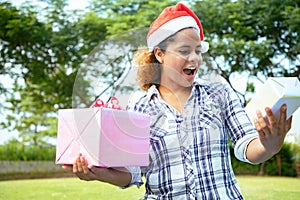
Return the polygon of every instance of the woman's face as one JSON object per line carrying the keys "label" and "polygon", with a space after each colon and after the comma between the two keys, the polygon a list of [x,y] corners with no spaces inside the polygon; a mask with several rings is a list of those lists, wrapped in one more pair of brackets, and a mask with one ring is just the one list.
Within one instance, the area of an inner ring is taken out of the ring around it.
{"label": "woman's face", "polygon": [[193,83],[198,70],[202,62],[201,47],[201,41],[199,35],[196,30],[192,28],[188,28],[180,31],[174,35],[172,40],[167,43],[167,46],[164,52],[157,48],[155,50],[155,54],[158,60],[162,65],[161,76],[161,80],[160,84],[163,86],[175,89],[179,87],[191,87]]}

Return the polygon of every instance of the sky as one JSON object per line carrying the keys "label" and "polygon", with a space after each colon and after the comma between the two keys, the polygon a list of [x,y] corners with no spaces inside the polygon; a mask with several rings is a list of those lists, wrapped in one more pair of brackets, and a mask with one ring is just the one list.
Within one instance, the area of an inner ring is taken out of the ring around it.
{"label": "sky", "polygon": [[[289,141],[293,141],[293,135],[300,132],[300,108],[298,108],[298,110],[294,113],[293,117],[293,121],[292,128],[289,133],[287,139]],[[243,79],[244,75],[242,74],[238,74],[232,79],[232,83],[233,87],[242,92],[242,94],[245,89],[246,85],[240,83],[243,83]],[[88,1],[82,0],[69,0],[69,6],[67,6],[68,11],[69,10],[76,9],[81,9],[85,8],[88,4]],[[15,132],[8,133],[3,130],[1,130],[0,135],[0,145],[4,143],[10,139],[15,138],[17,137],[17,133]],[[8,0],[11,2],[15,5],[18,6],[27,0]],[[4,81],[6,85],[11,85],[11,80],[7,77],[0,81]],[[5,116],[1,115],[0,117],[0,121],[4,120]],[[0,99],[0,103],[4,103],[2,99]],[[37,2],[34,0],[30,2]],[[2,0],[0,0],[0,1],[4,1]],[[2,76],[1,79],[3,78]],[[1,110],[1,105],[0,108]]]}
{"label": "sky", "polygon": [[[81,9],[85,8],[88,4],[88,0],[69,0],[69,5],[66,9],[70,10],[75,9]],[[13,2],[11,3],[15,5],[15,6],[19,6],[20,5],[26,1],[32,2],[33,3],[38,1],[33,0],[29,1],[31,0],[6,0],[9,2]],[[39,5],[43,5],[43,3],[36,3]],[[3,0],[0,0],[1,1]]]}

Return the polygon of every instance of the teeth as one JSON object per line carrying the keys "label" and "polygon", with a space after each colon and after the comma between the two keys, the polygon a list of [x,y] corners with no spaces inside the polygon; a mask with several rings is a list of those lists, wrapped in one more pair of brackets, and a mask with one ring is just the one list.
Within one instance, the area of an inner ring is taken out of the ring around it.
{"label": "teeth", "polygon": [[192,67],[188,68],[185,69],[194,70],[197,68],[195,67]]}

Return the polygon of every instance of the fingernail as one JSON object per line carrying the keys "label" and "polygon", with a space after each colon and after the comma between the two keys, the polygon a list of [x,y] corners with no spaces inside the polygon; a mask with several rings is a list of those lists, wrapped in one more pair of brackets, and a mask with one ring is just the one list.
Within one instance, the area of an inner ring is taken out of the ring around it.
{"label": "fingernail", "polygon": [[80,161],[83,162],[84,162],[84,157],[82,156],[80,156]]}
{"label": "fingernail", "polygon": [[268,112],[272,111],[271,110],[271,108],[269,107],[265,107],[265,111]]}
{"label": "fingernail", "polygon": [[285,103],[282,107],[282,111],[286,111],[287,107]]}

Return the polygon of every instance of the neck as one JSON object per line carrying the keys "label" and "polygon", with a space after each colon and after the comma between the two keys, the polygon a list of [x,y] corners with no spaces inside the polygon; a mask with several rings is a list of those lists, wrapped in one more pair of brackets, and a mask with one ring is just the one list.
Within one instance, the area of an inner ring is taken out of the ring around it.
{"label": "neck", "polygon": [[179,89],[175,90],[171,90],[171,89],[164,86],[159,86],[158,89],[162,98],[170,105],[172,106],[181,113],[182,113],[184,107],[190,95],[192,87],[182,87]]}
{"label": "neck", "polygon": [[162,94],[167,94],[171,95],[171,94],[176,96],[180,96],[186,94],[188,94],[189,95],[192,89],[192,87],[184,87],[172,88],[160,85],[158,88],[159,92]]}

